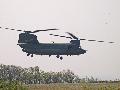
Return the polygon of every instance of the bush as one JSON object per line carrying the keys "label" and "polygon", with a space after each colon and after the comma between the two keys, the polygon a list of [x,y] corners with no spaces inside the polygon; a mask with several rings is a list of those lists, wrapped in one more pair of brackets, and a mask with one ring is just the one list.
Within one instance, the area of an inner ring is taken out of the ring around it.
{"label": "bush", "polygon": [[27,88],[21,83],[17,81],[6,81],[0,80],[0,90],[27,90]]}

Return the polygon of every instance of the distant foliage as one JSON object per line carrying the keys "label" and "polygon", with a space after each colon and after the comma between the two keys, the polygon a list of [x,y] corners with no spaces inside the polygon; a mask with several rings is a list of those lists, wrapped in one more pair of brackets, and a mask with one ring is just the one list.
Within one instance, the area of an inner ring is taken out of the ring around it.
{"label": "distant foliage", "polygon": [[[81,79],[70,70],[64,70],[60,72],[45,72],[42,70],[40,70],[38,66],[34,67],[26,68],[19,67],[12,65],[5,65],[1,64],[0,67],[0,81],[5,81],[10,83],[11,82],[20,82],[24,84],[43,84],[58,83],[75,83],[86,82],[95,83],[99,82],[98,80],[93,78],[94,77],[88,78],[88,77]],[[100,81],[103,82],[105,81]]]}
{"label": "distant foliage", "polygon": [[5,80],[7,81],[1,80],[0,81],[0,90],[28,90],[26,86],[25,85],[21,85],[23,84],[17,81],[9,81]]}

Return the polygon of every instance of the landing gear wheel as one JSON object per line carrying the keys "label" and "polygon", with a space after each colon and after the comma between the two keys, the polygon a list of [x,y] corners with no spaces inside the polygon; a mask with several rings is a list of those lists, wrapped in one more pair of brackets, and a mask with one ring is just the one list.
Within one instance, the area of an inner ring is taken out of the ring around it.
{"label": "landing gear wheel", "polygon": [[33,57],[33,54],[30,56]]}
{"label": "landing gear wheel", "polygon": [[28,52],[27,56],[31,55],[29,54]]}
{"label": "landing gear wheel", "polygon": [[61,60],[64,58],[61,56],[60,59]]}
{"label": "landing gear wheel", "polygon": [[56,57],[59,58],[61,56],[57,55]]}
{"label": "landing gear wheel", "polygon": [[22,49],[23,52],[25,52],[25,49]]}

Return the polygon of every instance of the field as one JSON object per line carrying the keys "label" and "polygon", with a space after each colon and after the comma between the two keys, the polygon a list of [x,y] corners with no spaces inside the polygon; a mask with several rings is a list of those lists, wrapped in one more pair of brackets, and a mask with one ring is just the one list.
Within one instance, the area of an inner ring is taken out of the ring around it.
{"label": "field", "polygon": [[107,81],[101,80],[99,81],[98,79],[91,77],[80,78],[79,76],[74,74],[71,70],[65,70],[58,72],[47,72],[40,70],[40,69],[37,65],[36,67],[24,68],[11,65],[5,65],[1,64],[0,67],[0,90],[120,90],[120,80],[118,79],[111,81],[113,80]]}
{"label": "field", "polygon": [[34,85],[29,85],[27,86],[28,90],[120,90],[120,83],[82,83],[78,84],[48,84]]}

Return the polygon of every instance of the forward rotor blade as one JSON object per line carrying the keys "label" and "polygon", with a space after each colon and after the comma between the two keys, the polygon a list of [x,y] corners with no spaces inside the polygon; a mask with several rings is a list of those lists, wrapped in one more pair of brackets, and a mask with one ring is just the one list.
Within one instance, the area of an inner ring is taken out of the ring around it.
{"label": "forward rotor blade", "polygon": [[48,29],[44,30],[36,30],[30,33],[36,33],[42,31],[48,31],[55,30],[59,30],[57,29]]}
{"label": "forward rotor blade", "polygon": [[114,42],[107,42],[110,43],[116,43]]}
{"label": "forward rotor blade", "polygon": [[48,30],[60,30],[55,28],[53,29],[45,29]]}
{"label": "forward rotor blade", "polygon": [[[7,28],[3,28],[5,29],[14,30],[16,29],[11,28],[11,29],[6,27]],[[23,31],[21,30],[16,30],[17,31]],[[1,26],[0,28],[2,28]]]}
{"label": "forward rotor blade", "polygon": [[58,35],[53,35],[56,36],[60,36]]}
{"label": "forward rotor blade", "polygon": [[36,33],[42,31],[49,31],[47,30],[36,30],[30,33]]}

